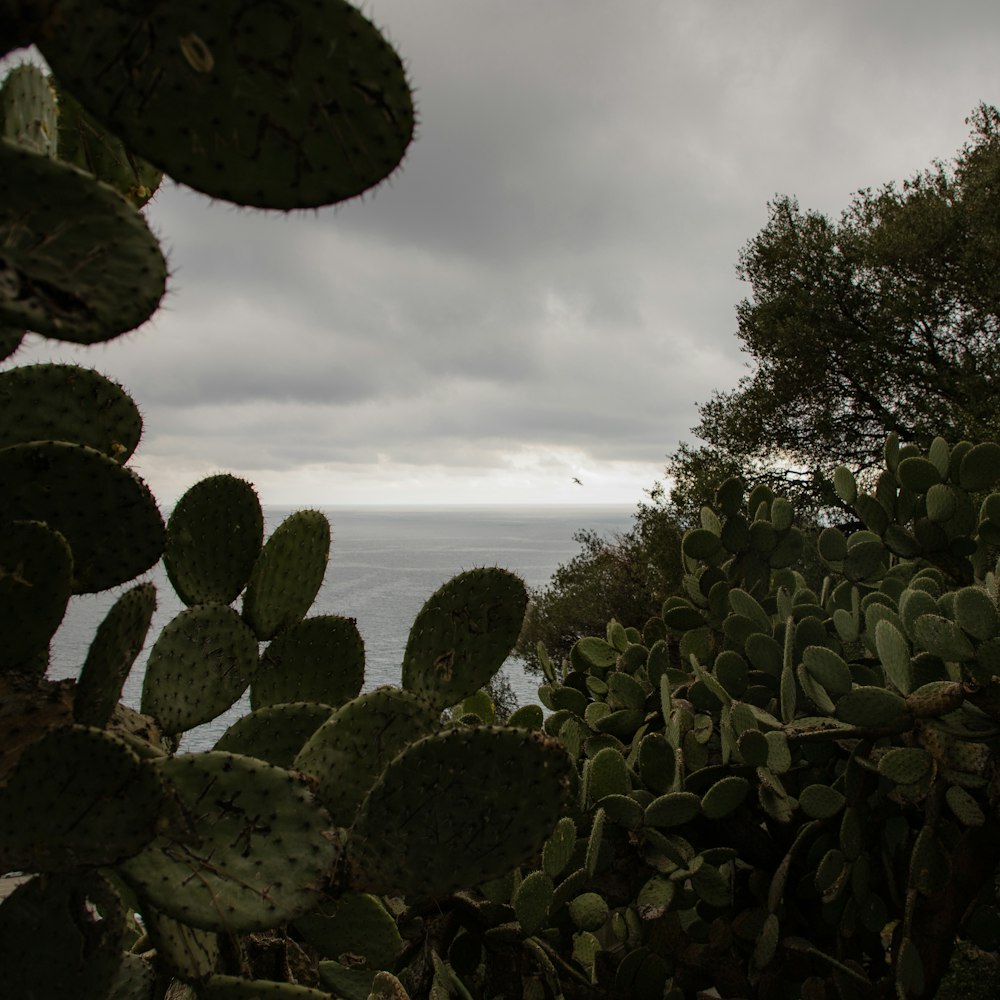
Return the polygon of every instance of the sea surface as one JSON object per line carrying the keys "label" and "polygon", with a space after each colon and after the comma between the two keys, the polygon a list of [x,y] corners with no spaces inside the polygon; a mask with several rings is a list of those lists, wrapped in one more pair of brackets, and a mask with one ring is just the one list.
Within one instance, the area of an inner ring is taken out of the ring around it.
{"label": "sea surface", "polygon": [[[574,532],[585,528],[607,535],[630,528],[634,507],[594,505],[548,506],[384,507],[321,507],[332,524],[332,546],[326,578],[310,614],[336,614],[355,618],[366,646],[366,690],[400,682],[402,657],[410,626],[423,604],[439,586],[461,571],[482,566],[499,566],[520,574],[529,588],[544,587],[558,566],[569,561],[581,548],[573,539]],[[76,677],[98,624],[122,590],[74,598],[53,641],[50,678]],[[157,586],[158,606],[146,644],[126,682],[121,700],[138,709],[146,660],[151,645],[160,630],[183,606],[170,587],[161,563],[148,576]],[[246,697],[217,719],[185,734],[182,750],[208,750],[231,723],[250,709]],[[539,678],[526,674],[519,659],[511,657],[503,667],[520,704],[535,702]],[[296,507],[277,507],[265,509],[265,530],[269,533]]]}

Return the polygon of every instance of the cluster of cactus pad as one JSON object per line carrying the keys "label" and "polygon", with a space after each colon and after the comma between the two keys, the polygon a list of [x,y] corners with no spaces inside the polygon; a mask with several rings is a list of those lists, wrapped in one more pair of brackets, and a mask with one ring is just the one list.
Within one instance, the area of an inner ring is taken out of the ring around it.
{"label": "cluster of cactus pad", "polygon": [[[98,372],[72,365],[10,366],[0,377],[0,872],[30,876],[0,902],[0,983],[10,1000],[71,996],[86,1000],[312,998],[427,993],[436,973],[406,958],[425,938],[422,914],[456,890],[501,876],[534,856],[564,810],[573,769],[559,742],[522,726],[496,726],[482,689],[504,662],[519,632],[528,596],[521,580],[498,568],[473,569],[444,585],[420,612],[402,660],[402,687],[364,692],[364,643],[352,619],[310,613],[327,569],[331,526],[317,510],[293,513],[265,541],[261,506],[250,484],[225,474],[198,482],[175,506],[166,524],[147,485],[126,465],[142,435],[140,412],[123,388]],[[18,0],[0,5],[3,51],[34,42],[54,74],[28,63],[7,74],[0,96],[0,357],[13,355],[26,332],[83,344],[105,341],[142,324],[158,307],[168,275],[164,257],[141,212],[164,173],[214,197],[263,208],[314,207],[357,196],[393,173],[413,135],[413,100],[399,58],[377,30],[344,0],[284,0],[280,3]],[[118,591],[73,680],[48,680],[50,642],[75,594]],[[143,575],[161,559],[184,608],[151,642],[138,712],[120,703],[123,685],[147,640],[157,595]],[[250,709],[205,753],[178,753],[182,734],[228,710],[249,690]]]}
{"label": "cluster of cactus pad", "polygon": [[722,996],[815,999],[934,996],[959,935],[990,951],[1000,944],[995,876],[1000,856],[996,754],[1000,732],[1000,621],[995,550],[1000,530],[1000,446],[935,439],[926,454],[889,436],[883,469],[865,493],[844,466],[834,474],[835,490],[863,527],[850,533],[829,525],[815,539],[826,576],[818,594],[792,566],[806,543],[785,499],[731,478],[682,541],[685,595],[667,598],[662,613],[639,630],[611,621],[606,636],[579,640],[560,669],[546,664],[544,732],[557,736],[578,763],[578,792],[562,840],[550,839],[538,867],[493,890],[492,899],[508,905],[535,948],[558,953],[549,978],[583,977],[602,994],[649,1000],[686,997],[713,985]]}

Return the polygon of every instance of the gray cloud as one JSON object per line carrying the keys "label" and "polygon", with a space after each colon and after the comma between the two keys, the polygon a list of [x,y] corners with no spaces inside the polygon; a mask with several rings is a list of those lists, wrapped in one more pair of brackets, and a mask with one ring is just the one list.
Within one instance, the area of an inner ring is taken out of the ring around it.
{"label": "gray cloud", "polygon": [[686,2],[574,0],[506,3],[379,0],[366,8],[405,55],[421,108],[420,134],[400,172],[374,193],[338,209],[288,216],[240,211],[168,185],[148,213],[168,248],[174,278],[162,312],[147,328],[95,351],[34,345],[21,358],[71,357],[95,365],[130,387],[146,414],[146,435],[136,461],[167,501],[189,479],[218,467],[316,492],[295,499],[322,503],[349,481],[374,484],[372,497],[399,483],[399,498],[449,493],[462,476],[482,476],[502,491],[504,475],[524,489],[566,479],[567,468],[585,468],[622,502],[632,502],[697,418],[695,403],[735,384],[745,368],[735,335],[734,305],[747,293],[734,276],[739,249],[765,222],[767,201],[778,193],[797,194],[802,205],[837,214],[855,189],[906,176],[955,152],[967,136],[964,118],[980,100],[995,101],[995,45],[1000,13],[994,4],[848,0],[832,6],[780,0]]}

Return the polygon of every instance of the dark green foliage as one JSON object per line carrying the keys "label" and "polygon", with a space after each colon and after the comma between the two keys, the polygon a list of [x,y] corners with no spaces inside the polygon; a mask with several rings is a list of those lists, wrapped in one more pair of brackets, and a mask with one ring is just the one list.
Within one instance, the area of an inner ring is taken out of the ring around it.
{"label": "dark green foliage", "polygon": [[229,604],[237,598],[247,584],[263,545],[263,515],[256,492],[249,483],[230,475],[216,475],[199,481],[178,500],[168,520],[168,536],[163,558],[168,577],[177,594],[189,606],[205,603]]}
{"label": "dark green foliage", "polygon": [[140,478],[104,454],[88,447],[61,441],[45,441],[15,445],[0,450],[0,480],[6,485],[0,497],[0,523],[22,520],[40,520],[64,537],[72,550],[72,593],[90,593],[125,583],[154,565],[163,551],[164,529],[156,501]]}
{"label": "dark green foliage", "polygon": [[0,867],[5,871],[71,871],[81,866],[101,866],[115,863],[135,854],[151,840],[165,803],[160,781],[123,742],[105,732],[90,727],[76,726],[55,729],[26,748],[0,791]]}
{"label": "dark green foliage", "polygon": [[12,272],[0,301],[0,320],[7,325],[26,328],[62,340],[86,344],[111,339],[144,323],[157,307],[165,289],[166,265],[158,244],[144,220],[112,190],[76,169],[0,140],[0,229],[7,268]]}
{"label": "dark green foliage", "polygon": [[278,633],[302,620],[305,616],[319,591],[326,570],[330,543],[329,521],[319,511],[302,510],[290,515],[275,530],[257,557],[243,596],[243,617],[261,642],[273,639]]}
{"label": "dark green foliage", "polygon": [[49,640],[61,623],[72,590],[73,568],[72,552],[64,537],[44,524],[34,521],[11,521],[0,536],[0,672],[17,671],[33,673],[38,662],[46,665]]}
{"label": "dark green foliage", "polygon": [[527,595],[523,582],[513,574],[498,568],[480,568],[459,575],[439,589],[424,605],[411,628],[402,665],[402,684],[404,688],[423,696],[441,710],[462,701],[483,687],[504,663],[520,633],[527,603]]}
{"label": "dark green foliage", "polygon": [[121,940],[125,924],[122,903],[110,885],[97,872],[77,875],[41,875],[20,886],[0,907],[0,967],[3,971],[5,996],[31,998],[71,996],[86,1000],[104,1000],[114,982],[122,961]]}
{"label": "dark green foliage", "polygon": [[118,867],[120,872],[156,909],[192,927],[216,931],[237,931],[275,925],[314,908],[323,878],[332,868],[339,851],[324,813],[316,807],[307,781],[300,775],[248,758],[215,751],[160,759],[151,766],[177,799],[181,811],[172,829],[151,842],[145,850]]}
{"label": "dark green foliage", "polygon": [[338,707],[358,695],[363,684],[365,657],[363,641],[353,620],[337,616],[326,615],[307,618],[287,629],[266,647],[254,675],[250,694],[251,706],[255,709],[270,705],[298,701],[307,701]]}
{"label": "dark green foliage", "polygon": [[[416,625],[407,656],[407,679],[428,698],[394,689],[357,697],[364,680],[364,650],[354,622],[333,616],[306,618],[323,580],[329,552],[330,523],[316,510],[292,514],[262,546],[262,516],[253,487],[231,476],[212,476],[182,497],[165,529],[152,495],[124,464],[138,441],[142,423],[128,394],[96,373],[69,366],[37,366],[5,373],[0,392],[5,437],[0,443],[0,632],[0,873],[20,869],[42,873],[0,904],[0,980],[12,1000],[68,995],[89,1000],[327,996],[321,982],[368,995],[380,964],[404,973],[402,934],[428,937],[400,897],[384,902],[365,892],[389,881],[428,901],[536,855],[567,802],[569,763],[558,743],[526,728],[475,728],[462,721],[507,714],[504,688],[493,679],[521,628],[526,596],[521,581],[497,569],[475,570],[444,586]],[[399,59],[367,21],[341,0],[254,4],[94,4],[0,3],[4,39],[39,42],[60,71],[62,115],[44,76],[32,68],[16,73],[0,97],[8,140],[0,143],[0,235],[6,279],[0,309],[4,357],[15,350],[25,329],[85,344],[108,339],[143,322],[158,304],[166,277],[163,255],[137,210],[157,176],[95,118],[204,191],[257,205],[310,206],[358,195],[394,170],[413,132],[412,104]],[[71,594],[117,588],[161,558],[186,608],[160,631],[148,661],[140,714],[115,703],[148,628],[156,596],[141,582],[121,595],[98,630],[77,683],[45,680],[49,642]],[[209,753],[173,756],[182,733],[227,709],[253,680],[256,710],[235,724]],[[416,824],[390,801],[402,785],[426,788]],[[436,983],[456,985],[447,961],[435,958]],[[385,973],[378,989],[403,988]]]}
{"label": "dark green foliage", "polygon": [[99,627],[78,677],[74,700],[74,720],[79,724],[103,728],[108,724],[121,695],[122,687],[145,640],[156,604],[155,589],[152,584],[144,583],[131,588],[116,601]]}
{"label": "dark green foliage", "polygon": [[701,419],[694,432],[703,443],[679,446],[668,464],[673,503],[687,515],[709,500],[712,485],[733,474],[763,478],[772,488],[793,498],[802,517],[838,504],[827,483],[833,460],[856,471],[878,468],[883,440],[890,431],[927,449],[935,433],[954,441],[995,437],[1000,285],[991,264],[997,239],[996,185],[1000,160],[1000,112],[983,104],[970,116],[971,137],[950,166],[940,163],[903,183],[857,193],[838,221],[801,208],[793,198],[780,197],[770,205],[767,225],[745,246],[739,261],[739,275],[750,284],[751,294],[736,309],[740,339],[753,368],[733,391],[719,392],[699,407]]}
{"label": "dark green foliage", "polygon": [[[636,967],[656,959],[653,995],[688,995],[714,985],[723,996],[794,998],[805,996],[932,996],[947,969],[956,937],[973,932],[969,913],[990,913],[1000,926],[993,876],[1000,860],[992,786],[1000,724],[995,665],[997,572],[979,522],[961,513],[970,504],[961,471],[971,448],[952,449],[938,437],[927,455],[896,462],[898,443],[890,438],[877,499],[887,514],[880,530],[824,537],[821,547],[829,572],[818,593],[783,562],[793,527],[783,500],[758,490],[748,498],[736,480],[729,481],[682,542],[685,596],[665,602],[663,620],[681,655],[663,664],[651,648],[590,638],[579,641],[563,670],[539,692],[557,710],[545,722],[577,759],[581,792],[575,830],[587,843],[584,878],[545,866],[524,876],[524,886],[545,872],[555,883],[543,917],[533,909],[521,935],[537,935],[558,951],[560,981],[567,996],[581,974],[606,993],[635,981]],[[955,501],[939,521],[945,544],[921,527],[929,521],[928,494],[945,485]],[[965,482],[989,489],[1000,470],[991,449],[980,449],[983,461]],[[837,490],[861,511],[865,504],[845,469],[837,471]],[[644,710],[626,724],[609,724],[626,713],[638,685]],[[914,539],[906,559],[891,547],[902,530]],[[611,623],[607,639],[621,635],[621,626]],[[608,909],[588,905],[595,892]]]}
{"label": "dark green foliage", "polygon": [[[570,761],[549,737],[517,729],[458,727],[414,743],[393,760],[363,800],[346,845],[350,882],[379,892],[421,899],[437,897],[456,889],[497,878],[533,856],[560,815],[569,785]],[[535,804],[530,816],[524,815],[517,806],[525,797]]]}
{"label": "dark green foliage", "polygon": [[59,14],[74,30],[51,32],[36,40],[60,81],[89,112],[123,138],[128,146],[182,182],[209,195],[240,204],[283,209],[321,206],[360,195],[394,171],[411,139],[414,125],[413,102],[398,55],[361,13],[343,0],[293,0],[287,3],[246,5],[232,0],[203,4],[157,5],[140,13],[127,3],[60,0]]}
{"label": "dark green foliage", "polygon": [[258,664],[257,641],[251,630],[233,609],[224,605],[200,605],[181,612],[161,631],[150,653],[143,684],[141,711],[155,718],[165,733],[176,734],[211,720],[231,706],[245,691]]}
{"label": "dark green foliage", "polygon": [[74,365],[40,364],[16,368],[0,373],[0,448],[32,441],[59,440],[87,446],[102,452],[120,463],[125,463],[137,447],[142,431],[142,420],[135,403],[121,387],[97,372]]}

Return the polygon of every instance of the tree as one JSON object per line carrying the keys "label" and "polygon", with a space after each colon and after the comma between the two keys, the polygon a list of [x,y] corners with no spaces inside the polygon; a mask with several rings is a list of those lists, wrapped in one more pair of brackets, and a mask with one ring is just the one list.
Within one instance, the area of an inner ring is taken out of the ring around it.
{"label": "tree", "polygon": [[826,483],[834,455],[861,475],[879,464],[882,444],[888,431],[926,448],[935,432],[953,440],[995,438],[1000,425],[994,400],[1000,376],[1000,111],[981,104],[968,120],[972,135],[950,168],[941,163],[903,183],[857,193],[837,223],[814,211],[802,211],[794,198],[780,197],[770,204],[768,223],[742,250],[737,273],[750,284],[753,293],[737,307],[738,333],[753,369],[732,391],[718,392],[699,407],[701,421],[693,431],[705,444],[680,446],[671,456],[666,474],[675,481],[671,499],[676,513],[689,515],[711,499],[712,484],[737,471],[790,497],[804,514],[837,504]]}

